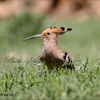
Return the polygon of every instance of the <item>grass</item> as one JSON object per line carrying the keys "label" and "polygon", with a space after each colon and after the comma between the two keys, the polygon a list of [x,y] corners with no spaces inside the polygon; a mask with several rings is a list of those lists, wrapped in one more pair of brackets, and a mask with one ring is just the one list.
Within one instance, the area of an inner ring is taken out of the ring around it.
{"label": "grass", "polygon": [[[71,99],[75,100],[76,99],[78,100],[83,99],[81,100],[97,99],[99,100],[100,96],[100,52],[99,54],[100,48],[100,33],[99,35],[100,30],[99,25],[100,27],[100,21],[98,20],[90,19],[86,21],[82,22],[64,21],[53,21],[55,20],[50,21],[47,19],[43,17],[38,17],[33,15],[29,13],[25,13],[19,16],[13,16],[12,18],[1,21],[0,22],[0,98],[3,99],[36,99]],[[49,73],[43,66],[39,66],[39,64],[35,62],[34,63],[34,58],[40,55],[43,43],[42,44],[42,39],[36,39],[24,42],[22,40],[28,36],[39,33],[44,29],[51,26],[59,26],[72,27],[73,31],[65,34],[64,36],[59,37],[59,46],[65,50],[69,52],[69,54],[72,57],[76,67],[76,71],[60,70],[58,71],[54,70]]]}

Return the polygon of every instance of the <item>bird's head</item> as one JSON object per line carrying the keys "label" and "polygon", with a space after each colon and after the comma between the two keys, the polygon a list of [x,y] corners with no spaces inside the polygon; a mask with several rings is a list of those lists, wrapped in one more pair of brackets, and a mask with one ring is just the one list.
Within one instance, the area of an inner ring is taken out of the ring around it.
{"label": "bird's head", "polygon": [[42,38],[47,40],[56,39],[58,35],[63,35],[64,33],[72,30],[72,28],[68,28],[60,27],[51,27],[46,29],[40,34],[34,35],[24,39],[24,40],[28,40],[36,37],[42,37]]}

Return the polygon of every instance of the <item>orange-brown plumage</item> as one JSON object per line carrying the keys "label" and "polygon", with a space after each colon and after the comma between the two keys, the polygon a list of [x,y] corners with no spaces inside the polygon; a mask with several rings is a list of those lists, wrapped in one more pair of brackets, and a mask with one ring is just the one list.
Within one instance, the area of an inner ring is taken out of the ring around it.
{"label": "orange-brown plumage", "polygon": [[58,35],[63,35],[65,32],[73,30],[71,28],[57,27],[51,27],[49,28],[48,28],[41,33],[42,34],[32,36],[25,39],[26,40],[31,39],[35,37],[42,37],[44,41],[44,44],[41,56],[40,55],[40,60],[49,68],[47,69],[60,68],[66,68],[66,67],[71,69],[75,69],[73,63],[71,59],[68,55],[67,52],[63,51],[60,47],[59,49],[57,41],[58,39]]}

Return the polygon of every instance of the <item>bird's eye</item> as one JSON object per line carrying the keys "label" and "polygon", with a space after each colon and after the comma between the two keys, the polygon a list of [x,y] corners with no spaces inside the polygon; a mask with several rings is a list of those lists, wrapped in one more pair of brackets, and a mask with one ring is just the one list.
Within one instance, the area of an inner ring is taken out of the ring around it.
{"label": "bird's eye", "polygon": [[50,35],[50,33],[47,33],[47,35]]}

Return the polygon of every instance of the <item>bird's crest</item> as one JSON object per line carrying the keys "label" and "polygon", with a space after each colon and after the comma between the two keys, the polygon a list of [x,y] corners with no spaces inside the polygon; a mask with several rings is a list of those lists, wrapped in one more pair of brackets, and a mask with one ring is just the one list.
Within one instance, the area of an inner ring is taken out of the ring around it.
{"label": "bird's crest", "polygon": [[60,35],[61,35],[66,32],[69,31],[73,30],[72,29],[72,28],[59,27],[58,27],[50,27],[46,29],[42,32],[42,34],[49,33],[54,33]]}

